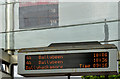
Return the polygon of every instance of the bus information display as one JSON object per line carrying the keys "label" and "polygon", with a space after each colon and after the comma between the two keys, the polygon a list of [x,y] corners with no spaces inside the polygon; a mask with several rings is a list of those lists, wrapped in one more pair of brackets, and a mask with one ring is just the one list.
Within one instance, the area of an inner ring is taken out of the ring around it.
{"label": "bus information display", "polygon": [[25,70],[33,70],[48,69],[63,69],[78,68],[108,68],[109,66],[109,53],[107,52],[90,52],[88,53],[74,53],[58,54],[51,54],[35,55],[25,55]]}

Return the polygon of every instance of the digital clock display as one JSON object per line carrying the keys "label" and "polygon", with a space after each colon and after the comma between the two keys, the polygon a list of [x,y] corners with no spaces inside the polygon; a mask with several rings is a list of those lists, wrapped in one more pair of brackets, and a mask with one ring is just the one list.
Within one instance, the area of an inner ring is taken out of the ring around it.
{"label": "digital clock display", "polygon": [[25,55],[25,70],[40,70],[43,69],[41,70],[45,69],[43,70],[48,69],[63,69],[78,68],[108,68],[109,66],[109,53],[107,52],[87,52],[89,53],[85,52],[87,53],[68,53],[62,54],[64,53],[60,54],[51,54],[35,55]]}

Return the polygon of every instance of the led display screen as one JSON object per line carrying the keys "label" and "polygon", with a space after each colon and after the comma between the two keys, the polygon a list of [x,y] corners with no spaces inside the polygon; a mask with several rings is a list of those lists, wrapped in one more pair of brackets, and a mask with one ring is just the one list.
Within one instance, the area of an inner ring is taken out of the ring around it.
{"label": "led display screen", "polygon": [[72,53],[56,54],[51,54],[35,55],[25,55],[25,70],[40,70],[43,69],[41,70],[45,69],[43,70],[48,69],[63,69],[78,68],[108,68],[109,66],[109,53],[107,52],[89,52],[87,53]]}

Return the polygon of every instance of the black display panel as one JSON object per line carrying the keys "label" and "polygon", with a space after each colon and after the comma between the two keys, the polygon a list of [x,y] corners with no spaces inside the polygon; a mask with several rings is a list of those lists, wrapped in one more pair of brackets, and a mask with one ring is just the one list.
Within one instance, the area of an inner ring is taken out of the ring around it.
{"label": "black display panel", "polygon": [[90,52],[88,53],[75,53],[59,54],[55,54],[39,55],[25,55],[25,70],[33,70],[48,69],[66,69],[70,68],[68,69],[73,68],[108,68],[109,66],[109,53],[107,52]]}

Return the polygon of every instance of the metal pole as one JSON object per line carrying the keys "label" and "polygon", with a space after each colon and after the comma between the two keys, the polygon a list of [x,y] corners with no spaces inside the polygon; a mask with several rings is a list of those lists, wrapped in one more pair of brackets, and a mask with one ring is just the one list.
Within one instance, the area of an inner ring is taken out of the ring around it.
{"label": "metal pole", "polygon": [[107,74],[106,76],[105,74],[105,79],[109,79]]}
{"label": "metal pole", "polygon": [[68,79],[70,79],[70,75],[68,75]]}
{"label": "metal pole", "polygon": [[[105,37],[104,41],[108,41],[109,39],[109,28],[106,22],[106,18],[105,20],[104,30],[105,36]],[[108,44],[108,42],[105,42],[105,44]]]}
{"label": "metal pole", "polygon": [[[14,31],[14,4],[6,4],[6,27],[5,31],[7,32],[10,31]],[[6,38],[5,36],[6,41],[5,48],[6,49],[9,51],[6,51],[10,54],[14,53],[11,51],[10,52],[10,49],[14,49],[14,32],[12,33],[6,33]],[[7,2],[5,3],[10,3],[11,1],[12,0],[7,0]],[[9,50],[8,50],[8,49],[9,49]]]}
{"label": "metal pole", "polygon": [[68,74],[68,79],[70,79],[71,74]]}
{"label": "metal pole", "polygon": [[[10,31],[14,31],[14,4],[7,4],[12,2],[12,0],[6,0],[6,10],[5,14],[6,14],[5,18],[6,20],[6,27],[5,31],[7,32]],[[14,32],[10,33],[6,33],[5,36],[5,49],[8,54],[13,55],[14,53],[13,48],[14,50]],[[9,73],[11,74],[12,78],[14,73],[12,72],[14,72],[13,67],[13,66],[11,63],[9,67]]]}

